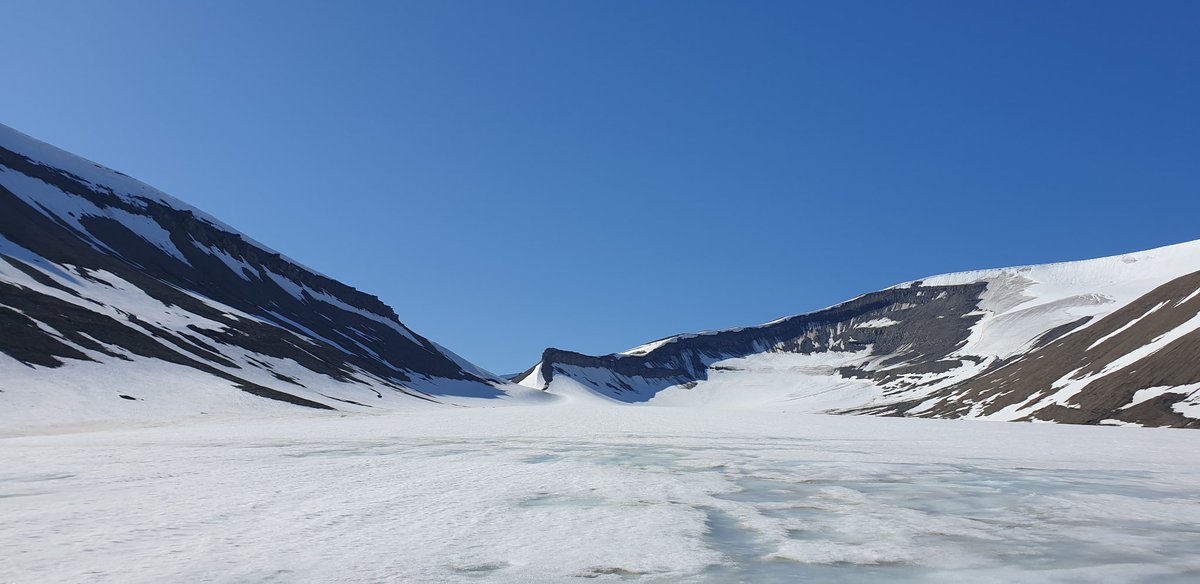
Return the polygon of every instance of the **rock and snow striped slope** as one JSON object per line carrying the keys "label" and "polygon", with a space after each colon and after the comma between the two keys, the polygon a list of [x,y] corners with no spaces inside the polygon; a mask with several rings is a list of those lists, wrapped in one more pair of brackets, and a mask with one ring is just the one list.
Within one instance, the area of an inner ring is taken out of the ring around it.
{"label": "rock and snow striped slope", "polygon": [[383,302],[290,260],[200,211],[131,178],[0,126],[0,418],[9,423],[29,423],[45,418],[56,422],[302,406],[321,409],[366,410],[410,405],[537,394],[505,382],[408,329]]}
{"label": "rock and snow striped slope", "polygon": [[192,207],[130,178],[0,126],[0,423],[38,423],[303,407],[360,411],[425,404],[545,400],[559,393],[615,402],[687,405],[768,405],[803,411],[1094,423],[1196,426],[1200,410],[1200,241],[1090,261],[947,274],[874,292],[826,309],[757,326],[668,337],[616,354],[594,357],[553,348],[513,385],[408,329],[382,301],[300,265]]}
{"label": "rock and snow striped slope", "polygon": [[948,274],[905,283],[822,310],[758,326],[669,337],[617,354],[596,357],[548,348],[541,362],[518,379],[523,385],[564,393],[585,392],[618,401],[681,405],[769,405],[804,411],[1071,422],[1184,426],[1200,426],[1200,241],[1094,260]]}

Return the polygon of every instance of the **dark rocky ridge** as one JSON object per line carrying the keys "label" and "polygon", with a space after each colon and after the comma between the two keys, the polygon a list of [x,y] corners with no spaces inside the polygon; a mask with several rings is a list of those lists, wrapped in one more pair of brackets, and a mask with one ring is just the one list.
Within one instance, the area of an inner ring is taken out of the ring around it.
{"label": "dark rocky ridge", "polygon": [[[1064,378],[1082,381],[1101,373],[1115,361],[1167,334],[1200,313],[1200,296],[1188,297],[1200,287],[1200,272],[1194,272],[1167,283],[1077,333],[1040,346],[1030,352],[1003,363],[976,377],[933,393],[928,397],[941,400],[935,406],[919,415],[942,417],[963,417],[978,405],[985,415],[1022,402],[1034,403],[1054,393],[1053,383]],[[1096,424],[1109,419],[1155,426],[1200,427],[1200,420],[1185,417],[1170,407],[1183,395],[1170,392],[1176,399],[1157,398],[1126,408],[1138,390],[1159,387],[1175,387],[1200,383],[1200,329],[1181,336],[1162,348],[1083,385],[1077,393],[1063,404],[1048,404],[1022,419],[1085,424]],[[904,414],[919,404],[908,402],[866,411],[883,414]],[[1160,304],[1160,309],[1147,313]]]}
{"label": "dark rocky ridge", "polygon": [[[604,392],[621,401],[644,401],[654,394],[634,389],[647,379],[657,390],[707,379],[710,365],[718,361],[771,351],[776,352],[811,353],[829,351],[860,351],[873,346],[876,353],[891,355],[882,365],[905,364],[880,375],[879,381],[885,382],[914,371],[941,369],[951,365],[943,361],[963,344],[980,315],[974,315],[984,283],[961,286],[897,288],[870,293],[828,309],[787,318],[767,325],[679,337],[642,355],[615,354],[595,357],[552,348],[542,354],[542,376],[548,383],[566,371],[565,366],[607,369],[618,377]],[[897,322],[885,327],[854,327],[860,323],[884,318]],[[870,373],[846,371],[847,375]],[[642,378],[635,384],[629,380],[634,377]]]}
{"label": "dark rocky ridge", "polygon": [[[1086,424],[1125,422],[1152,426],[1199,427],[1200,421],[1181,412],[1196,401],[1196,388],[1200,386],[1200,329],[1195,326],[1200,307],[1200,272],[1186,273],[1186,267],[1200,268],[1199,256],[1181,256],[1159,263],[1184,276],[1175,277],[1105,314],[1067,318],[1063,307],[1101,306],[1114,301],[1088,289],[1023,310],[1024,287],[1032,283],[1018,267],[965,283],[933,286],[920,282],[867,294],[831,308],[758,326],[674,337],[622,354],[591,356],[553,348],[545,350],[536,372],[552,391],[555,378],[566,377],[597,393],[625,402],[645,402],[667,388],[692,389],[715,374],[739,375],[738,367],[718,362],[768,353],[841,354],[849,364],[833,370],[838,379],[871,383],[882,395],[859,406],[822,412],[950,418],[981,417]],[[995,334],[995,329],[972,330],[986,317],[994,317],[998,312],[1044,322],[1014,354],[972,353],[968,348],[974,334]],[[1070,282],[1078,277],[1073,270],[1109,269],[1058,264]],[[1141,261],[1131,257],[1109,258],[1116,265]],[[1058,311],[1053,318],[1038,312],[1046,306]],[[1161,394],[1134,398],[1139,391],[1150,389]],[[731,382],[722,391],[736,392],[742,386]],[[1114,282],[1116,270],[1099,279]],[[887,326],[869,326],[885,318]],[[1004,412],[1021,412],[1015,418]]]}
{"label": "dark rocky ridge", "polygon": [[[119,191],[104,182],[127,183],[129,178],[54,150],[53,160],[67,162],[88,178],[33,157],[48,152],[46,147],[0,125],[0,236],[20,248],[0,247],[0,254],[10,264],[40,284],[80,299],[68,302],[0,279],[0,352],[32,367],[55,368],[70,360],[93,360],[83,349],[118,361],[130,359],[121,352],[188,366],[229,382],[253,394],[311,407],[332,408],[294,378],[272,371],[264,359],[236,358],[245,353],[293,361],[311,372],[359,389],[363,403],[387,390],[436,401],[436,378],[458,381],[448,393],[464,391],[477,396],[498,396],[500,381],[481,374],[402,325],[393,310],[377,298],[298,265],[185,206],[165,198]],[[103,303],[85,297],[70,281],[112,286],[110,273],[158,302],[223,327],[189,326],[185,328],[162,326],[133,314],[115,318],[101,310]],[[133,231],[128,218],[152,222],[167,233],[179,257]],[[62,191],[53,202],[32,189],[22,192],[8,187],[32,184],[29,178]],[[243,378],[246,368],[266,369],[279,384],[271,387]],[[91,213],[62,212],[63,201],[77,201]],[[216,254],[220,253],[245,266],[236,270]]]}

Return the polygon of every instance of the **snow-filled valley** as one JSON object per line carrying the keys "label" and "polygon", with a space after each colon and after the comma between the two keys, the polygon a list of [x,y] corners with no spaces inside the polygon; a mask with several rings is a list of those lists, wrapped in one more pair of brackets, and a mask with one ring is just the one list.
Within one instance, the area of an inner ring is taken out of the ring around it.
{"label": "snow-filled valley", "polygon": [[210,416],[161,425],[62,428],[0,438],[0,582],[552,582],[576,580],[664,582],[962,582],[1195,582],[1200,572],[1200,432],[1185,430],[797,414],[781,408],[626,406],[562,399],[555,405],[484,408],[440,408],[373,414],[286,410],[254,417]]}
{"label": "snow-filled valley", "polygon": [[551,347],[522,375],[499,377],[414,331],[383,300],[312,270],[149,186],[0,125],[0,583],[252,582],[557,582],[577,579],[656,582],[1200,582],[1200,434],[1200,414],[1200,241],[1093,260],[950,274],[909,282],[761,325],[674,335],[619,353],[591,356]]}

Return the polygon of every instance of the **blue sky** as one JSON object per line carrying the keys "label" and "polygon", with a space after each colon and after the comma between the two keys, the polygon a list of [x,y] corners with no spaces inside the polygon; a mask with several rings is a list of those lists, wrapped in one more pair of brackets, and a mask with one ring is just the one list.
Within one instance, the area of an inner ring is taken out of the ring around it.
{"label": "blue sky", "polygon": [[604,354],[674,333],[758,323],[825,306],[893,283],[949,271],[1100,256],[1200,239],[1200,2],[433,2],[77,2],[8,0],[0,44],[5,58],[0,122],[144,180],[223,219],[293,258],[386,300],[412,328],[501,373],[533,365],[546,345]]}

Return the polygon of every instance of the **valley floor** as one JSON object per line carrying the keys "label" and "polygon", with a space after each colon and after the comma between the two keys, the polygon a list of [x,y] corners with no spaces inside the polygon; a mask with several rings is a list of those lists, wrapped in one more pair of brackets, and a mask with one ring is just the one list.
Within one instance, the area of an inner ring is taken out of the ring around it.
{"label": "valley floor", "polygon": [[807,415],[775,410],[704,409],[569,403],[542,407],[452,408],[380,415],[304,414],[194,420],[181,424],[0,438],[0,582],[556,582],[573,579],[660,582],[904,582],[1195,582],[1200,573],[1200,431]]}

